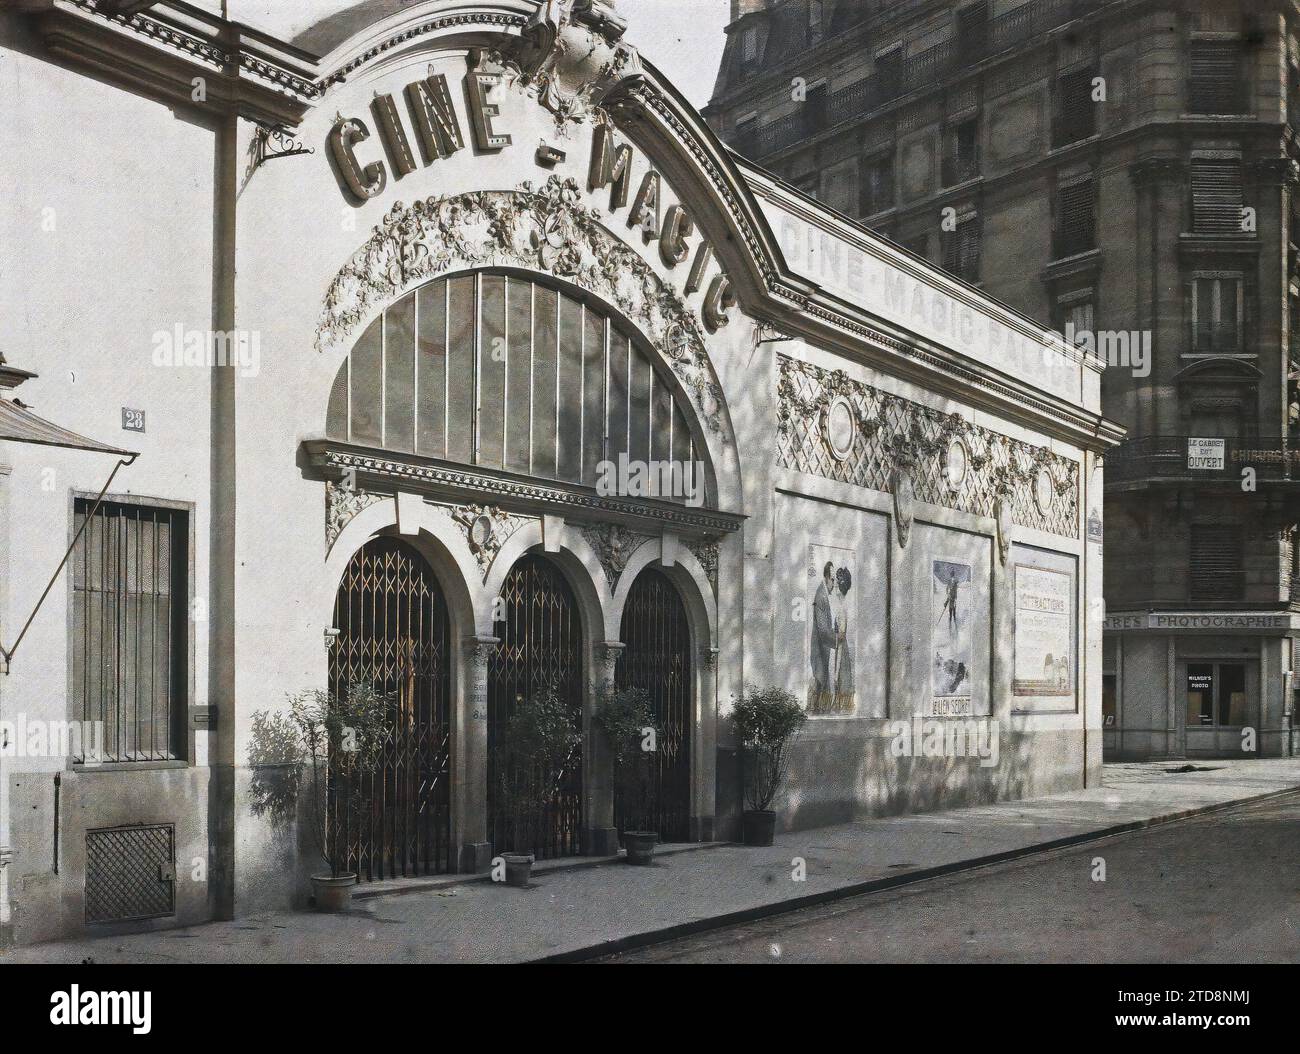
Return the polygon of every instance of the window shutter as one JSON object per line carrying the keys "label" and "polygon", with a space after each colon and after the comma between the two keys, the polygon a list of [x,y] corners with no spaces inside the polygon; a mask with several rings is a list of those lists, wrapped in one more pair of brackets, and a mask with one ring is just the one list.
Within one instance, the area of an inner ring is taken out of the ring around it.
{"label": "window shutter", "polygon": [[1241,531],[1237,526],[1192,525],[1190,535],[1190,600],[1229,601],[1244,599],[1244,573]]}
{"label": "window shutter", "polygon": [[1234,160],[1194,160],[1191,165],[1192,202],[1193,208],[1193,230],[1200,233],[1241,233],[1241,210],[1243,199],[1240,161]]}
{"label": "window shutter", "polygon": [[1096,73],[1090,66],[1061,75],[1058,82],[1056,123],[1053,136],[1054,146],[1061,146],[1084,139],[1095,133],[1096,104],[1092,101],[1092,83]]}
{"label": "window shutter", "polygon": [[1189,111],[1198,114],[1234,114],[1243,112],[1242,95],[1242,50],[1239,42],[1214,42],[1198,41],[1190,45]]}
{"label": "window shutter", "polygon": [[1057,243],[1055,255],[1059,258],[1092,250],[1096,247],[1095,198],[1095,182],[1090,178],[1057,188]]}

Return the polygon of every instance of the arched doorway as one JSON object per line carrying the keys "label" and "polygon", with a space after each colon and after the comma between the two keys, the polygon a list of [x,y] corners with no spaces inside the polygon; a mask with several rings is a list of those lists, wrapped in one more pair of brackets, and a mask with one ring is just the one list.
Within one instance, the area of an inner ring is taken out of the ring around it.
{"label": "arched doorway", "polygon": [[642,570],[631,587],[622,618],[620,637],[626,646],[618,661],[615,674],[618,687],[638,687],[648,692],[654,700],[662,733],[657,744],[656,789],[651,816],[628,815],[628,806],[616,795],[615,820],[618,830],[639,829],[657,831],[664,842],[689,841],[690,835],[692,688],[691,637],[685,607],[675,586],[661,570],[648,567]]}
{"label": "arched doorway", "polygon": [[584,691],[581,622],[575,597],[559,568],[544,556],[530,552],[512,567],[500,592],[504,618],[494,623],[494,632],[501,642],[490,660],[488,672],[488,781],[489,831],[494,853],[531,847],[541,859],[580,854],[583,850],[583,780],[581,747],[576,749],[565,767],[553,799],[535,832],[523,832],[517,846],[515,824],[503,800],[500,781],[525,779],[528,775],[514,770],[502,747],[503,730],[519,702],[547,685],[554,685],[572,708],[575,725],[581,728]]}
{"label": "arched doorway", "polygon": [[426,559],[409,544],[394,538],[377,538],[364,545],[350,560],[336,595],[333,626],[339,631],[330,651],[330,689],[340,694],[355,680],[373,684],[377,691],[394,696],[379,764],[361,776],[355,794],[331,793],[328,804],[331,837],[346,870],[355,870],[363,881],[450,871],[454,862],[450,853],[450,628],[445,598]]}

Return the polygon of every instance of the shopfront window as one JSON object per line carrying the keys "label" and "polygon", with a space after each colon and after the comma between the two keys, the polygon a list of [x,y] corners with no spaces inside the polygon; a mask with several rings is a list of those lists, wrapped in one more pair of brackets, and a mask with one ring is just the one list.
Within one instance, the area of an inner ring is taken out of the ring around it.
{"label": "shopfront window", "polygon": [[1103,674],[1102,683],[1102,702],[1103,726],[1107,728],[1115,727],[1117,720],[1117,674]]}
{"label": "shopfront window", "polygon": [[1217,663],[1204,662],[1187,664],[1187,727],[1239,727],[1247,723],[1246,667],[1241,663]]}

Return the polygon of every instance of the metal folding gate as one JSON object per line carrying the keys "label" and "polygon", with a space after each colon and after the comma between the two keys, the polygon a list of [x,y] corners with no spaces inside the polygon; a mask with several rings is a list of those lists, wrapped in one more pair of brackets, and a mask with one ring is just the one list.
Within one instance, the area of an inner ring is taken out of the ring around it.
{"label": "metal folding gate", "polygon": [[544,811],[536,830],[516,832],[516,822],[503,802],[501,782],[531,778],[529,774],[517,770],[503,753],[503,731],[518,702],[552,684],[572,707],[575,726],[581,727],[584,690],[581,623],[574,595],[558,568],[543,556],[529,553],[518,561],[507,576],[501,594],[504,605],[504,619],[495,623],[495,635],[502,641],[493,654],[488,667],[488,784],[489,830],[494,852],[532,849],[541,858],[576,855],[583,851],[583,779],[581,746],[575,749],[562,773],[554,799]]}
{"label": "metal folding gate", "polygon": [[330,652],[330,688],[340,694],[355,680],[372,684],[379,693],[392,693],[393,703],[379,761],[372,770],[360,775],[356,787],[332,788],[328,800],[330,841],[343,869],[356,871],[362,881],[450,871],[454,863],[450,849],[450,630],[445,600],[430,566],[418,552],[400,539],[374,539],[355,554],[345,572],[335,601],[334,625],[339,631]]}
{"label": "metal folding gate", "polygon": [[615,800],[616,825],[620,831],[641,829],[657,831],[662,841],[688,841],[690,837],[690,781],[692,673],[689,624],[680,594],[665,574],[651,567],[641,571],[630,590],[622,618],[621,639],[626,646],[616,666],[616,683],[621,687],[641,687],[654,699],[660,726],[656,763],[652,776],[656,788],[650,815],[633,815],[618,794]]}

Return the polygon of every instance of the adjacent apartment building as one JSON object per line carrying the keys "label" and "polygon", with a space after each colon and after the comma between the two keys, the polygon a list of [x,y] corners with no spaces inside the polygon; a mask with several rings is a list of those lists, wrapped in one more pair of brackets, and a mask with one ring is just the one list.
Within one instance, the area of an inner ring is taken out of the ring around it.
{"label": "adjacent apartment building", "polygon": [[1292,118],[1300,90],[1300,5],[1285,0],[832,0],[733,0],[727,44],[707,118],[728,145],[783,179],[1104,358],[1103,411],[1128,429],[1128,441],[1106,457],[1104,712],[1107,757],[1286,755],[1300,749],[1294,702],[1294,639],[1300,624],[1300,577],[1297,573],[1297,401],[1290,335],[1297,309],[1296,138]]}

